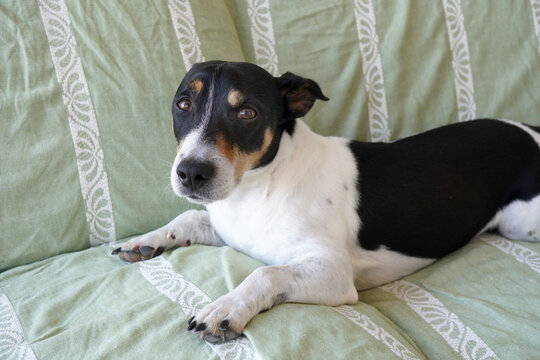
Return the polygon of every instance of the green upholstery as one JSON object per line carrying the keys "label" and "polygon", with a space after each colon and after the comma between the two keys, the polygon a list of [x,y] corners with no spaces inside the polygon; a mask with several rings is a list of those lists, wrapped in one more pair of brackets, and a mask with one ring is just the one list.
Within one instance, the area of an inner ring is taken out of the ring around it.
{"label": "green upholstery", "polygon": [[540,126],[540,4],[539,0],[477,2],[452,0],[428,1],[341,0],[337,1],[235,0],[86,1],[54,0],[21,1],[5,0],[0,6],[0,110],[0,359],[149,359],[216,358],[313,359],[344,358],[359,359],[534,359],[540,352],[540,243],[511,242],[496,236],[484,236],[429,267],[398,282],[360,293],[359,304],[339,308],[287,303],[258,316],[245,328],[245,337],[229,344],[209,346],[184,330],[191,313],[238,285],[251,271],[262,264],[227,247],[194,246],[170,251],[148,262],[129,265],[110,255],[113,244],[159,227],[193,206],[173,195],[168,182],[176,145],[171,129],[171,99],[181,79],[194,62],[215,59],[256,62],[276,76],[288,70],[317,81],[331,101],[317,103],[305,120],[318,133],[384,142],[448,123],[484,117],[507,118]]}

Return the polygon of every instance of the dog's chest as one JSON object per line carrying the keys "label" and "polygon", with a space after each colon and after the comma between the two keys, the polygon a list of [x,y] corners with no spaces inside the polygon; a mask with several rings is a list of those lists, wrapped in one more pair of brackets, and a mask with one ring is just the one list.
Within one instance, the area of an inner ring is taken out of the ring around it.
{"label": "dog's chest", "polygon": [[216,231],[228,245],[268,264],[282,264],[314,252],[344,248],[355,243],[359,222],[356,210],[358,196],[355,192],[356,188],[357,172],[353,158],[344,141],[336,138],[324,138],[311,133],[304,124],[299,123],[294,139],[285,138],[281,144],[280,151],[272,163],[265,168],[248,175],[226,200],[213,203],[207,206],[212,223]]}
{"label": "dog's chest", "polygon": [[243,199],[232,202],[212,204],[208,208],[212,225],[221,238],[231,247],[269,264],[284,264],[294,255],[290,240],[292,233],[296,231],[295,226],[285,217],[279,216],[271,210],[278,210],[268,204],[268,199],[253,195],[244,195]]}

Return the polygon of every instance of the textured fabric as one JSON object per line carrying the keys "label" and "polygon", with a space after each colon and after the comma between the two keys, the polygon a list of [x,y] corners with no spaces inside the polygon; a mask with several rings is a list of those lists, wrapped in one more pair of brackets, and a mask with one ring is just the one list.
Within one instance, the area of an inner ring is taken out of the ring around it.
{"label": "textured fabric", "polygon": [[[177,250],[146,262],[129,265],[110,255],[111,247],[98,247],[72,254],[67,254],[10,270],[0,274],[0,287],[13,306],[24,331],[23,344],[29,344],[38,359],[68,359],[82,353],[85,359],[145,359],[149,357],[163,359],[220,359],[282,358],[352,358],[423,359],[421,352],[404,333],[375,309],[367,304],[358,304],[348,309],[311,305],[285,304],[256,317],[245,331],[246,336],[231,343],[210,346],[186,331],[187,321],[197,309],[235,287],[252,271],[261,264],[227,247],[219,248],[195,245]],[[15,353],[14,347],[1,347],[9,339],[0,319],[0,358],[8,358],[7,354]],[[2,311],[0,298],[0,316],[14,312]],[[353,319],[362,317],[357,325]],[[32,289],[31,297],[27,289]]]}
{"label": "textured fabric", "polygon": [[63,252],[83,249],[89,245],[89,230],[85,215],[85,204],[82,198],[73,143],[67,119],[68,114],[62,100],[62,92],[57,81],[38,7],[34,2],[21,3],[16,0],[3,2],[0,9],[0,57],[3,65],[0,74],[0,107],[1,111],[0,130],[0,247],[0,271],[13,266],[38,260]]}
{"label": "textured fabric", "polygon": [[[109,254],[113,247],[104,246],[59,256],[0,273],[0,358],[9,358],[7,354],[33,351],[38,359],[67,359],[78,353],[89,359],[111,358],[142,359],[151,354],[157,358],[259,358],[324,359],[329,358],[406,359],[529,359],[540,351],[540,333],[538,329],[540,300],[540,244],[507,241],[497,236],[486,235],[431,266],[405,278],[376,289],[360,292],[360,301],[355,305],[332,308],[318,305],[289,304],[281,305],[254,318],[245,329],[245,336],[232,343],[210,346],[186,331],[187,321],[196,310],[237,286],[260,263],[227,247],[218,248],[198,245],[174,250],[149,261],[128,265]],[[9,329],[20,327],[17,339]]]}
{"label": "textured fabric", "polygon": [[[318,132],[367,140],[386,141],[440,125],[476,117],[502,117],[538,124],[540,78],[533,75],[540,65],[537,32],[539,18],[537,3],[525,1],[513,5],[497,1],[488,7],[469,2],[462,4],[455,0],[435,2],[382,2],[367,0],[344,1],[340,3],[316,2],[296,2],[292,12],[289,5],[261,0],[211,1],[164,0],[155,2],[135,1],[128,4],[106,1],[87,2],[46,0],[35,2],[7,3],[0,15],[3,19],[1,53],[7,68],[1,75],[4,88],[0,100],[6,121],[2,121],[2,172],[0,241],[11,255],[0,260],[0,269],[148,231],[191,206],[173,196],[168,184],[169,167],[174,156],[174,139],[170,131],[170,100],[181,78],[194,62],[213,59],[254,61],[276,75],[289,70],[317,80],[331,101],[317,104],[306,120]],[[51,243],[46,240],[59,234],[65,235]]]}
{"label": "textured fabric", "polygon": [[476,2],[455,0],[423,1],[344,0],[338,1],[230,0],[89,1],[55,0],[21,1],[5,0],[0,6],[0,110],[0,272],[0,343],[0,359],[143,358],[221,358],[524,359],[535,358],[540,351],[540,246],[486,235],[433,265],[398,282],[360,293],[359,304],[335,308],[311,305],[285,304],[258,316],[246,327],[246,337],[231,344],[209,346],[185,331],[186,321],[193,311],[238,285],[259,263],[228,248],[193,247],[177,250],[142,264],[126,265],[110,255],[109,246],[87,248],[153,230],[192,206],[174,196],[168,181],[176,145],[171,130],[171,100],[180,80],[195,62],[215,59],[255,62],[276,76],[288,70],[317,81],[331,101],[317,102],[305,121],[322,135],[337,135],[370,141],[388,141],[441,125],[482,117],[506,118],[540,126],[540,4],[538,0]]}

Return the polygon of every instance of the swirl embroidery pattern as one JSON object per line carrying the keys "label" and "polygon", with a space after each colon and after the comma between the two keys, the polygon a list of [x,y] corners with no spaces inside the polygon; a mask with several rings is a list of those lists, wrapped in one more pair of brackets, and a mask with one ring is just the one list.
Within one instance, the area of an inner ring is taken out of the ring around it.
{"label": "swirl embroidery pattern", "polygon": [[6,295],[0,292],[0,359],[32,360],[37,359],[30,346],[23,336],[23,330],[15,312]]}
{"label": "swirl embroidery pattern", "polygon": [[168,5],[173,25],[179,44],[184,63],[187,71],[189,71],[194,63],[206,61],[202,53],[200,40],[196,32],[195,25],[195,20],[189,0],[169,0]]}
{"label": "swirl embroidery pattern", "polygon": [[538,40],[538,51],[540,54],[540,0],[530,0],[533,18],[534,25],[536,36]]}
{"label": "swirl embroidery pattern", "polygon": [[351,307],[346,305],[335,307],[333,309],[343,315],[370,334],[372,336],[383,343],[396,355],[401,359],[408,360],[418,359],[418,357],[405,346],[390,334],[383,328],[380,327],[371,320],[368,316],[359,313]]}
{"label": "swirl embroidery pattern", "polygon": [[476,105],[474,97],[474,90],[468,43],[467,37],[464,25],[464,17],[461,8],[461,0],[442,0],[443,2],[447,27],[452,55],[452,63],[454,74],[454,79],[458,110],[458,115],[459,121],[473,120],[476,116]]}
{"label": "swirl embroidery pattern", "polygon": [[534,271],[540,274],[540,255],[534,251],[517,243],[517,242],[507,240],[499,236],[491,235],[481,235],[479,239],[513,257],[518,261],[530,267]]}
{"label": "swirl embroidery pattern", "polygon": [[[175,303],[179,304],[182,311],[189,317],[193,315],[205,305],[212,301],[205,293],[174,270],[173,265],[161,256],[143,262],[139,262],[139,269],[145,279],[159,291]],[[255,352],[250,342],[244,335],[232,341],[220,344],[208,344],[218,355],[222,359],[255,359]]]}
{"label": "swirl embroidery pattern", "polygon": [[497,355],[493,352],[477,334],[463,323],[456,314],[450,311],[436,298],[428,292],[416,285],[406,281],[400,280],[385,285],[379,288],[390,293],[398,298],[404,300],[406,304],[433,328],[450,346],[456,352],[465,359],[474,359],[489,360],[498,359]]}
{"label": "swirl embroidery pattern", "polygon": [[71,21],[64,0],[39,0],[39,6],[49,45],[57,77],[63,92],[62,98],[68,113],[68,120],[74,144],[82,194],[86,205],[86,217],[90,230],[90,244],[95,245],[115,241],[115,228],[112,205],[109,190],[107,174],[104,168],[104,155],[100,143],[100,136],[96,118],[87,83],[80,59],[77,53],[77,45],[71,30]]}
{"label": "swirl embroidery pattern", "polygon": [[371,0],[355,0],[354,5],[354,10],[359,41],[359,45],[362,58],[363,73],[366,81],[366,89],[368,96],[368,109],[371,137],[372,141],[382,141],[386,142],[390,140],[390,131],[388,125],[388,114],[381,57],[378,48],[379,40],[376,31],[376,23],[373,5]]}
{"label": "swirl embroidery pattern", "polygon": [[248,9],[247,9],[251,24],[251,34],[255,53],[256,63],[265,69],[270,73],[275,76],[279,75],[278,64],[278,58],[275,49],[275,40],[269,2],[268,0],[248,0]]}

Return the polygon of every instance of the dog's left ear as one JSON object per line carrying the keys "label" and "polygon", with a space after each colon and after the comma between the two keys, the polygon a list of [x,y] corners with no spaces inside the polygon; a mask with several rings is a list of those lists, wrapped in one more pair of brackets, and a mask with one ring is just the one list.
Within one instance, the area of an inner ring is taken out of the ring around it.
{"label": "dog's left ear", "polygon": [[326,101],[329,100],[322,92],[319,86],[315,81],[298,76],[289,72],[287,72],[276,79],[281,89],[281,93],[287,113],[285,117],[292,118],[297,118],[305,116],[313,106],[314,102],[318,99]]}

